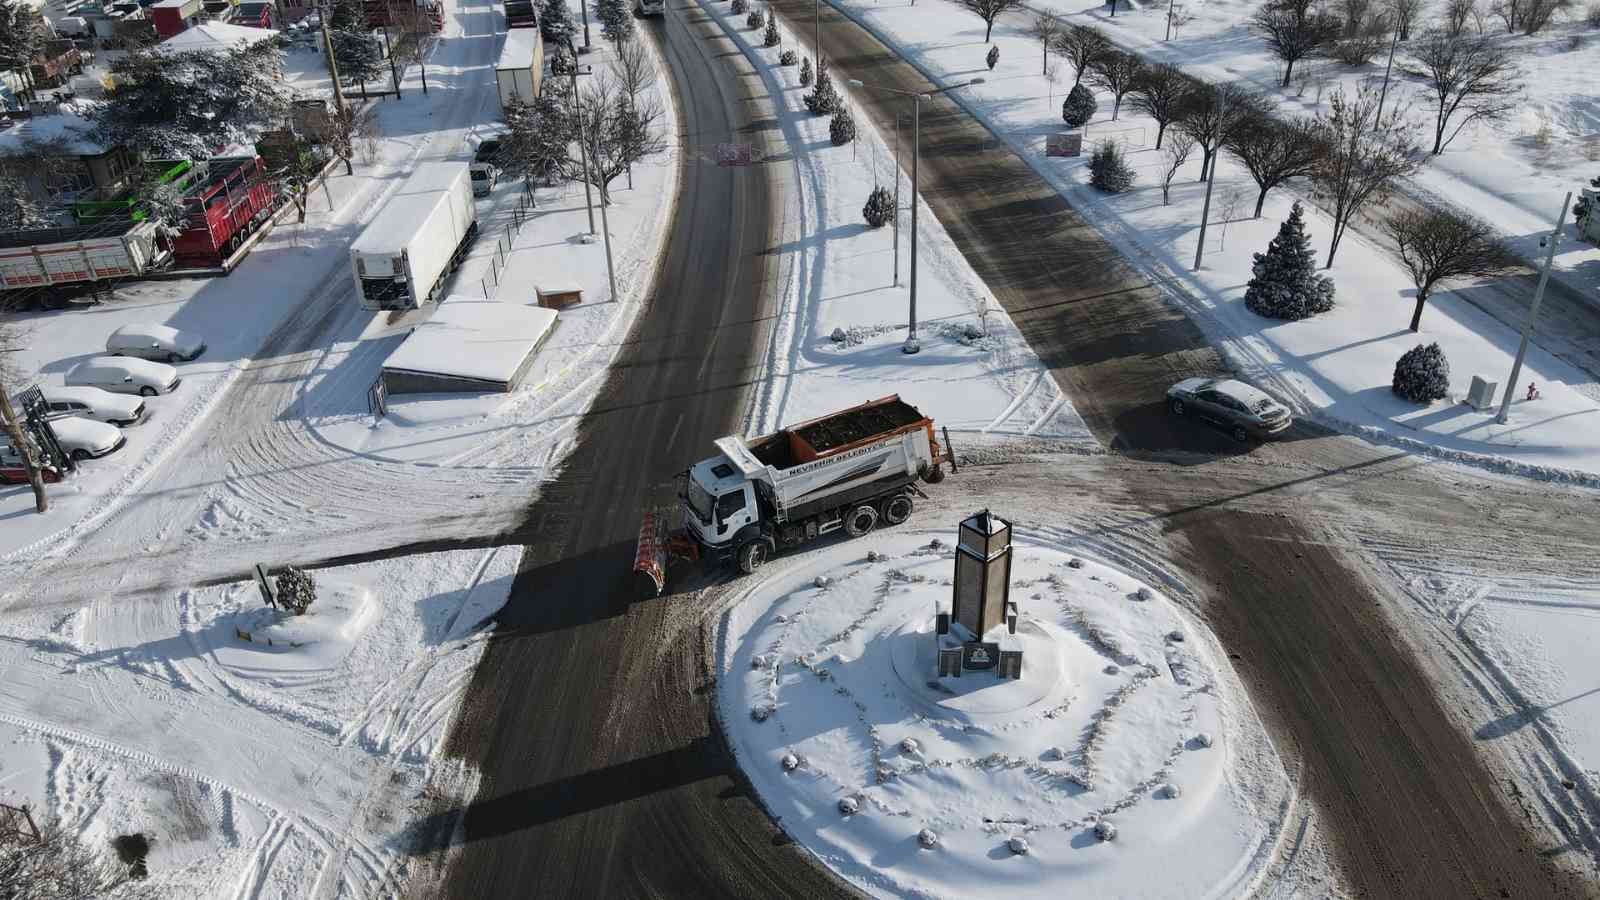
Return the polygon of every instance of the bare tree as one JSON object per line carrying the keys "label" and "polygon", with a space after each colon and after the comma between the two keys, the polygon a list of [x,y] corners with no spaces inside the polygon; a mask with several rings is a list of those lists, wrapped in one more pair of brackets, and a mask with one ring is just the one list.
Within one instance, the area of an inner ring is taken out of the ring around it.
{"label": "bare tree", "polygon": [[1385,200],[1396,180],[1414,173],[1420,166],[1410,128],[1401,108],[1379,113],[1379,92],[1363,85],[1352,97],[1337,87],[1329,98],[1329,109],[1316,117],[1325,148],[1312,175],[1314,187],[1323,202],[1332,206],[1333,226],[1327,266],[1331,267],[1340,242],[1353,217],[1370,202]]}
{"label": "bare tree", "polygon": [[1158,63],[1145,67],[1128,102],[1136,112],[1142,113],[1157,121],[1158,133],[1155,147],[1160,150],[1167,127],[1180,115],[1191,94],[1199,88],[1198,83],[1174,66],[1166,63]]}
{"label": "bare tree", "polygon": [[346,103],[336,109],[327,116],[326,134],[322,136],[328,148],[344,162],[347,176],[353,174],[352,158],[359,143],[365,136],[376,132],[375,111],[372,107]]}
{"label": "bare tree", "polygon": [[1271,104],[1267,99],[1232,82],[1199,87],[1190,93],[1175,123],[1175,129],[1192,137],[1203,150],[1201,181],[1210,179],[1217,152],[1236,130],[1269,114]]}
{"label": "bare tree", "polygon": [[1315,119],[1305,118],[1284,121],[1262,116],[1244,127],[1236,129],[1225,142],[1225,148],[1249,171],[1259,190],[1253,218],[1260,218],[1268,191],[1292,178],[1310,176],[1316,168],[1322,148],[1319,129]]}
{"label": "bare tree", "polygon": [[1505,25],[1508,33],[1514,33],[1519,30],[1528,35],[1533,35],[1548,25],[1556,12],[1572,5],[1571,0],[1495,0],[1489,7],[1490,15],[1500,18]]}
{"label": "bare tree", "polygon": [[1426,302],[1438,282],[1451,278],[1492,276],[1516,269],[1521,263],[1500,240],[1487,222],[1474,216],[1458,214],[1452,211],[1418,206],[1402,209],[1388,216],[1383,223],[1384,230],[1396,243],[1403,263],[1411,274],[1417,291],[1415,308],[1408,328],[1417,333]]}
{"label": "bare tree", "polygon": [[1355,36],[1369,20],[1368,14],[1373,0],[1338,0],[1337,6],[1343,19],[1343,33],[1345,37]]}
{"label": "bare tree", "polygon": [[1023,8],[1023,0],[959,0],[960,6],[977,15],[985,21],[986,27],[984,42],[989,43],[994,22],[1000,15],[1010,10]]}
{"label": "bare tree", "polygon": [[1443,21],[1443,31],[1452,36],[1461,36],[1464,32],[1467,21],[1473,17],[1477,4],[1477,0],[1447,0],[1444,11]]}
{"label": "bare tree", "polygon": [[1027,30],[1027,34],[1041,42],[1042,52],[1042,74],[1048,75],[1049,53],[1062,34],[1062,25],[1055,16],[1044,13],[1038,13],[1030,23]]}
{"label": "bare tree", "polygon": [[1340,62],[1348,66],[1357,67],[1367,64],[1390,43],[1391,33],[1386,20],[1378,16],[1369,16],[1348,36],[1335,42],[1331,47],[1331,55]]}
{"label": "bare tree", "polygon": [[1178,131],[1162,151],[1162,157],[1164,165],[1162,181],[1163,205],[1170,205],[1170,186],[1178,171],[1186,162],[1196,144],[1194,137]]}
{"label": "bare tree", "polygon": [[128,900],[150,896],[152,891],[138,889],[129,883],[133,877],[132,868],[115,860],[107,853],[93,849],[73,830],[56,821],[49,821],[39,829],[40,839],[35,841],[28,837],[0,840],[0,900],[92,900],[114,894]]}
{"label": "bare tree", "polygon": [[1098,58],[1090,70],[1090,81],[1092,85],[1112,93],[1114,99],[1112,121],[1117,119],[1124,97],[1135,90],[1144,70],[1143,62],[1134,54],[1114,51]]}
{"label": "bare tree", "polygon": [[1073,86],[1077,86],[1096,60],[1114,50],[1110,41],[1098,30],[1090,26],[1072,25],[1063,32],[1054,49],[1072,65],[1075,71],[1075,77]]}
{"label": "bare tree", "polygon": [[1411,30],[1423,8],[1425,0],[1387,0],[1385,5],[1388,17],[1398,30],[1400,42],[1409,41],[1411,37]]}
{"label": "bare tree", "polygon": [[[14,408],[10,398],[21,387],[23,374],[13,355],[23,349],[26,338],[26,332],[9,318],[0,318],[0,424],[12,447],[19,451],[35,500],[37,514],[48,511],[48,501],[39,458],[32,439],[25,434],[19,411]],[[0,897],[4,897],[5,851],[0,846]]]}
{"label": "bare tree", "polygon": [[653,96],[631,99],[625,96],[616,80],[607,74],[603,74],[580,94],[575,114],[582,117],[582,132],[589,154],[588,179],[601,193],[601,203],[610,203],[609,184],[633,163],[664,151],[667,145],[662,132],[663,108]]}
{"label": "bare tree", "polygon": [[1432,32],[1420,41],[1414,52],[1435,110],[1433,154],[1438,156],[1466,126],[1476,121],[1491,122],[1502,120],[1514,110],[1521,91],[1520,72],[1511,50],[1486,36],[1452,36],[1444,32]]}
{"label": "bare tree", "polygon": [[619,45],[615,53],[614,68],[622,88],[633,99],[656,82],[658,74],[649,51],[644,47],[643,42],[631,41]]}
{"label": "bare tree", "polygon": [[1249,27],[1265,41],[1276,57],[1286,64],[1281,86],[1290,86],[1295,63],[1319,54],[1339,36],[1342,27],[1339,19],[1331,15],[1311,11],[1308,0],[1271,0],[1259,8],[1251,17]]}

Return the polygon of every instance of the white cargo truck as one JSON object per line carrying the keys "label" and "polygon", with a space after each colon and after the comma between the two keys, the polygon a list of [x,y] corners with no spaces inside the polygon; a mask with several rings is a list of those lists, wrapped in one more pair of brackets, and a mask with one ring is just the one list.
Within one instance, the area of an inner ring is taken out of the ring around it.
{"label": "white cargo truck", "polygon": [[0,290],[48,288],[90,281],[115,280],[141,276],[163,264],[171,254],[159,244],[157,225],[148,220],[130,225],[54,228],[0,233]]}
{"label": "white cargo truck", "polygon": [[777,548],[795,546],[840,529],[857,538],[880,524],[898,525],[911,515],[918,477],[932,484],[943,480],[942,462],[954,463],[953,454],[937,442],[932,421],[895,394],[747,441],[733,435],[714,442],[720,454],[699,462],[679,476],[681,528],[667,530],[668,514],[648,513],[641,528],[635,571],[651,577],[658,593],[665,585],[667,567],[674,558],[735,565],[747,575],[758,569]]}
{"label": "white cargo truck", "polygon": [[439,162],[419,165],[404,185],[368,225],[350,249],[357,294],[363,307],[378,310],[418,308],[440,296],[446,276],[457,268],[479,230],[468,162]]}

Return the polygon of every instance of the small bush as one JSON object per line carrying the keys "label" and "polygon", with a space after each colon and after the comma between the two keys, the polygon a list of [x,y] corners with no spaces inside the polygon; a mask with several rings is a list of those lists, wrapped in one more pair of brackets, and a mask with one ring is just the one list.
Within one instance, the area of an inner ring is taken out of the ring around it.
{"label": "small bush", "polygon": [[1090,160],[1091,183],[1100,190],[1110,193],[1122,193],[1132,188],[1136,175],[1127,164],[1119,145],[1114,141],[1107,140],[1100,143],[1094,150]]}
{"label": "small bush", "polygon": [[1074,128],[1080,127],[1087,123],[1093,116],[1097,108],[1097,104],[1091,91],[1086,87],[1080,84],[1074,86],[1063,103],[1062,116],[1067,125]]}
{"label": "small bush", "polygon": [[768,15],[766,29],[763,42],[765,47],[769,48],[778,46],[781,41],[781,37],[776,22],[776,16]]}
{"label": "small bush", "polygon": [[277,601],[280,607],[295,615],[303,615],[316,598],[316,586],[313,577],[305,571],[290,565],[276,574]]}
{"label": "small bush", "polygon": [[731,12],[736,15],[745,13],[748,9],[748,4],[747,0],[732,0],[731,8]]}
{"label": "small bush", "polygon": [[988,69],[992,71],[998,63],[1000,56],[1000,52],[997,45],[992,45],[985,58]]}
{"label": "small bush", "polygon": [[746,23],[748,28],[753,29],[761,28],[765,22],[765,17],[764,12],[760,9],[753,9],[748,14],[746,18]]}
{"label": "small bush", "polygon": [[1394,372],[1392,389],[1395,394],[1412,402],[1425,403],[1448,396],[1449,380],[1449,366],[1441,346],[1436,342],[1425,346],[1420,344],[1403,355],[1397,362]]}
{"label": "small bush", "polygon": [[801,60],[801,67],[799,75],[799,81],[801,86],[810,86],[813,80],[813,71],[810,56]]}
{"label": "small bush", "polygon": [[1600,29],[1600,3],[1593,3],[1587,7],[1585,15],[1585,21],[1589,28]]}
{"label": "small bush", "polygon": [[840,105],[834,114],[830,123],[830,138],[833,145],[840,146],[847,144],[854,140],[856,136],[856,127],[852,115],[847,107]]}
{"label": "small bush", "polygon": [[797,52],[792,49],[786,49],[781,52],[779,56],[779,64],[783,66],[792,66],[796,64],[798,60]]}
{"label": "small bush", "polygon": [[895,214],[893,194],[886,187],[878,186],[873,189],[863,209],[863,216],[866,222],[873,228],[880,228],[889,223]]}

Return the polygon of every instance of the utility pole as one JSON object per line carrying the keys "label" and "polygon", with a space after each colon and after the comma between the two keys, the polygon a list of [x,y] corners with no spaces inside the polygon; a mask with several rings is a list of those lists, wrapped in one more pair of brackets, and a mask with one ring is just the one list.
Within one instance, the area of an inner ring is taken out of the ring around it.
{"label": "utility pole", "polygon": [[342,90],[339,73],[328,28],[324,18],[321,27],[321,31],[327,64],[331,77],[337,108],[342,114],[345,110],[346,102]]}
{"label": "utility pole", "polygon": [[0,415],[3,419],[4,429],[22,458],[36,502],[36,513],[45,513],[48,509],[48,500],[38,462],[34,454],[32,444],[18,420],[8,390],[4,386],[0,386]]}
{"label": "utility pole", "polygon": [[814,66],[817,70],[817,76],[820,80],[821,67],[820,52],[820,0],[814,0]]}
{"label": "utility pole", "polygon": [[893,260],[893,284],[896,288],[900,285],[899,274],[899,230],[898,225],[900,210],[900,195],[899,191],[901,170],[900,143],[900,122],[902,115],[897,112],[896,121],[894,178],[895,178],[892,225],[894,245]]}
{"label": "utility pole", "polygon": [[1395,29],[1390,48],[1386,65],[1384,78],[1374,121],[1375,129],[1381,122],[1381,115],[1390,82],[1393,61],[1400,34],[1400,25],[1399,16],[1396,15]]}
{"label": "utility pole", "polygon": [[1527,320],[1524,326],[1519,347],[1496,420],[1498,424],[1506,424],[1512,398],[1517,388],[1517,383],[1549,277],[1555,251],[1572,197],[1572,192],[1568,191],[1558,214],[1555,227],[1547,239],[1547,254]]}
{"label": "utility pole", "polygon": [[[1207,186],[1203,204],[1202,219],[1200,224],[1199,237],[1193,270],[1196,271],[1200,270],[1209,215],[1209,208],[1211,204],[1212,188],[1215,181],[1214,171],[1207,180]],[[1212,165],[1213,169],[1216,161],[1214,156]],[[1220,152],[1216,155],[1220,156]]]}
{"label": "utility pole", "polygon": [[[594,232],[593,203],[590,186],[589,165],[588,161],[590,157],[584,132],[584,117],[579,100],[577,78],[580,73],[576,60],[576,54],[569,39],[568,44],[569,50],[573,50],[574,59],[570,73],[570,81],[572,94],[573,114],[578,124],[580,151],[580,157],[582,164],[588,216],[589,232],[591,239]],[[615,281],[614,264],[609,232],[608,216],[605,201],[605,193],[603,190],[601,201],[602,235],[612,301],[619,300]],[[599,137],[595,135],[596,149]]]}

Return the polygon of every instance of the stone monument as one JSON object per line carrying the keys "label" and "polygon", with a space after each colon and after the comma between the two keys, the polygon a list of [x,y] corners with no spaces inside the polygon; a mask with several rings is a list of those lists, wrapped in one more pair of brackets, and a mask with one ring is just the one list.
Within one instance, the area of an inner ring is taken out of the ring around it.
{"label": "stone monument", "polygon": [[1018,607],[1009,598],[1009,579],[1012,561],[1011,524],[986,509],[963,520],[959,525],[951,613],[937,612],[938,675],[960,677],[963,671],[994,669],[1000,677],[1020,678],[1022,650],[1015,637]]}

